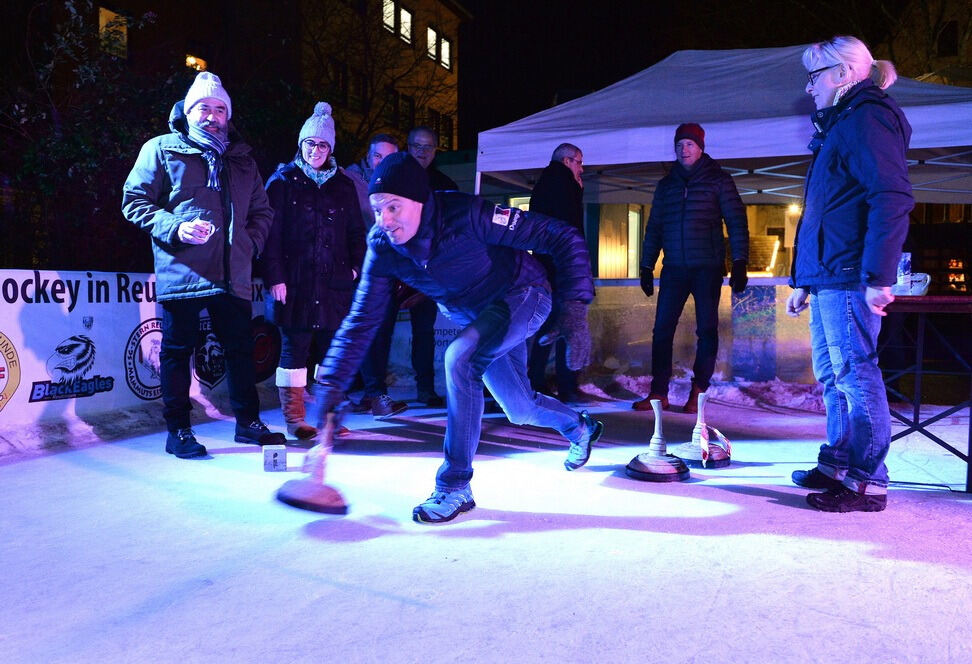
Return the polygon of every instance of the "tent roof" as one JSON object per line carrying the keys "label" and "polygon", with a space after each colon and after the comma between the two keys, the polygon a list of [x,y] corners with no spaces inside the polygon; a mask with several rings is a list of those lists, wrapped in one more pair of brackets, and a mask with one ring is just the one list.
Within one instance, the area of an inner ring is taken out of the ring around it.
{"label": "tent roof", "polygon": [[[776,200],[761,194],[779,183],[777,169],[783,162],[783,180],[801,179],[809,153],[806,147],[813,130],[809,120],[814,105],[804,90],[806,73],[800,61],[805,45],[776,48],[702,51],[679,51],[651,67],[599,91],[480,134],[477,170],[519,185],[528,185],[535,169],[545,167],[555,146],[566,141],[580,146],[584,153],[586,176],[609,191],[652,188],[663,168],[659,164],[674,160],[672,141],[675,127],[682,122],[698,122],[706,129],[706,152],[724,164],[752,177],[756,203]],[[913,128],[910,157],[916,159],[945,159],[947,167],[924,168],[926,179],[940,192],[955,189],[959,198],[972,201],[972,115],[972,89],[925,83],[901,77],[888,91],[903,108]],[[767,168],[769,180],[759,180],[753,170]],[[791,192],[802,188],[802,183],[789,182]],[[620,172],[622,181],[611,180]]]}

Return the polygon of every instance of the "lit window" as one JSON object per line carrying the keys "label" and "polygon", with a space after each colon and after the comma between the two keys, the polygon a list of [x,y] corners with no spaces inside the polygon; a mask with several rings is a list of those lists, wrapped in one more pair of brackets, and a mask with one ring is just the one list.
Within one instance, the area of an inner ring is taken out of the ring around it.
{"label": "lit window", "polygon": [[112,55],[122,58],[127,57],[127,22],[123,16],[103,7],[99,7],[99,33],[102,50]]}
{"label": "lit window", "polygon": [[427,54],[430,59],[437,60],[438,56],[437,52],[438,48],[438,35],[434,29],[428,26],[427,31]]}
{"label": "lit window", "polygon": [[400,7],[399,12],[399,29],[398,33],[400,38],[407,43],[412,43],[412,13],[406,9]]}
{"label": "lit window", "polygon": [[207,68],[207,61],[191,54],[187,54],[185,58],[185,63],[186,67],[199,71],[205,71]]}
{"label": "lit window", "polygon": [[447,69],[451,69],[451,43],[448,39],[442,38],[440,40],[440,64]]}
{"label": "lit window", "polygon": [[514,197],[509,197],[508,207],[520,209],[524,211],[529,211],[530,197],[526,196]]}
{"label": "lit window", "polygon": [[383,0],[382,9],[382,18],[384,27],[390,31],[395,33],[396,21],[396,8],[394,0]]}

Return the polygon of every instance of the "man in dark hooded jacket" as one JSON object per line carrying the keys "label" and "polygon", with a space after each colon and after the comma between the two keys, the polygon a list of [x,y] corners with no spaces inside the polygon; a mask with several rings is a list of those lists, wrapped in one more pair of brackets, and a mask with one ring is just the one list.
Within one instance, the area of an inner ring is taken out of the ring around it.
{"label": "man in dark hooded jacket", "polygon": [[207,453],[190,428],[190,359],[199,339],[199,312],[207,309],[216,336],[223,347],[231,406],[236,417],[235,441],[260,444],[283,444],[284,435],[270,432],[259,416],[259,401],[255,386],[251,325],[252,260],[262,249],[274,218],[254,159],[229,122],[232,115],[232,102],[215,73],[203,72],[197,76],[185,99],[174,104],[169,121],[171,132],[145,142],[123,188],[123,216],[151,235],[155,262],[158,300],[163,311],[160,371],[164,418],[168,429],[166,451],[180,458],[205,457]]}
{"label": "man in dark hooded jacket", "polygon": [[529,388],[526,372],[526,339],[537,331],[549,314],[552,299],[544,270],[526,250],[553,255],[558,271],[556,294],[562,300],[561,315],[548,340],[567,337],[569,366],[577,370],[587,363],[591,351],[586,316],[593,289],[588,253],[581,235],[559,220],[517,209],[496,206],[483,199],[458,192],[431,191],[426,170],[407,152],[387,156],[376,169],[368,189],[377,221],[370,232],[362,277],[350,312],[339,329],[317,375],[317,423],[342,400],[393,295],[396,279],[408,284],[438,303],[440,311],[463,328],[446,350],[444,360],[447,391],[447,422],[444,441],[445,462],[440,466],[433,495],[413,510],[413,518],[420,522],[446,522],[475,507],[470,486],[473,456],[479,443],[485,383],[512,423],[554,428],[571,442],[565,466],[569,471],[584,466],[602,429],[601,423]]}
{"label": "man in dark hooded jacket", "polygon": [[695,304],[698,339],[690,394],[683,410],[689,413],[697,413],[697,396],[708,389],[715,364],[718,347],[718,309],[725,264],[725,247],[722,228],[725,219],[732,255],[732,268],[729,283],[735,294],[746,288],[749,238],[745,209],[732,179],[704,151],[704,131],[699,124],[688,123],[678,126],[674,137],[676,160],[670,172],[657,185],[645,231],[641,261],[641,287],[647,297],[654,293],[653,269],[660,252],[664,253],[652,343],[652,383],[649,396],[633,404],[635,410],[651,410],[650,401],[658,398],[666,410],[669,406],[668,390],[672,372],[672,355],[674,336],[678,321],[688,296],[692,295]]}
{"label": "man in dark hooded jacket", "polygon": [[[550,163],[545,167],[532,192],[529,210],[566,221],[583,235],[583,185],[581,177],[583,170],[583,154],[578,147],[569,143],[562,143],[553,152]],[[528,374],[532,385],[535,390],[547,393],[546,370],[552,345],[540,344],[539,339],[547,332],[546,328],[554,323],[559,313],[555,307],[547,323],[540,331],[530,350]],[[579,400],[577,373],[566,366],[566,347],[562,340],[555,344],[555,371],[558,399],[565,403]],[[546,270],[551,284],[556,283],[555,268],[549,256],[539,255],[537,257]]]}

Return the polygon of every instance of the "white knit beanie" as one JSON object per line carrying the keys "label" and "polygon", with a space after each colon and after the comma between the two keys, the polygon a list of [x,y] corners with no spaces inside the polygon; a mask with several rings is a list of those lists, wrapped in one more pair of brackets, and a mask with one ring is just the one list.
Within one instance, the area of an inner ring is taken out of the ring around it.
{"label": "white knit beanie", "polygon": [[334,122],[331,112],[331,106],[327,103],[322,101],[315,105],[313,114],[306,120],[301,129],[298,140],[298,147],[306,138],[315,138],[322,139],[329,144],[332,152],[335,146],[335,133]]}
{"label": "white knit beanie", "polygon": [[225,103],[227,110],[227,119],[231,118],[232,114],[232,107],[230,98],[217,75],[205,71],[199,73],[192,84],[187,93],[184,104],[184,111],[187,115],[194,105],[204,98],[215,98]]}

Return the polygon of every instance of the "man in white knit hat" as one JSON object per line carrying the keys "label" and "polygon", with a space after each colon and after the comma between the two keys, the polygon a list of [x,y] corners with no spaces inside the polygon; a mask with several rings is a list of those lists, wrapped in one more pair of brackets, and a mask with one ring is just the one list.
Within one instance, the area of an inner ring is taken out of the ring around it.
{"label": "man in white knit hat", "polygon": [[251,329],[251,263],[263,248],[273,217],[255,160],[230,123],[232,103],[218,76],[208,72],[199,73],[184,99],[175,103],[169,117],[170,132],[145,142],[123,189],[123,216],[151,235],[157,279],[157,298],[163,311],[160,370],[164,417],[168,430],[166,451],[180,458],[207,457],[207,449],[196,440],[190,425],[190,359],[200,339],[199,313],[206,308],[224,355],[230,401],[236,420],[235,441],[262,445],[284,443],[284,435],[271,432],[261,420],[254,371]]}

